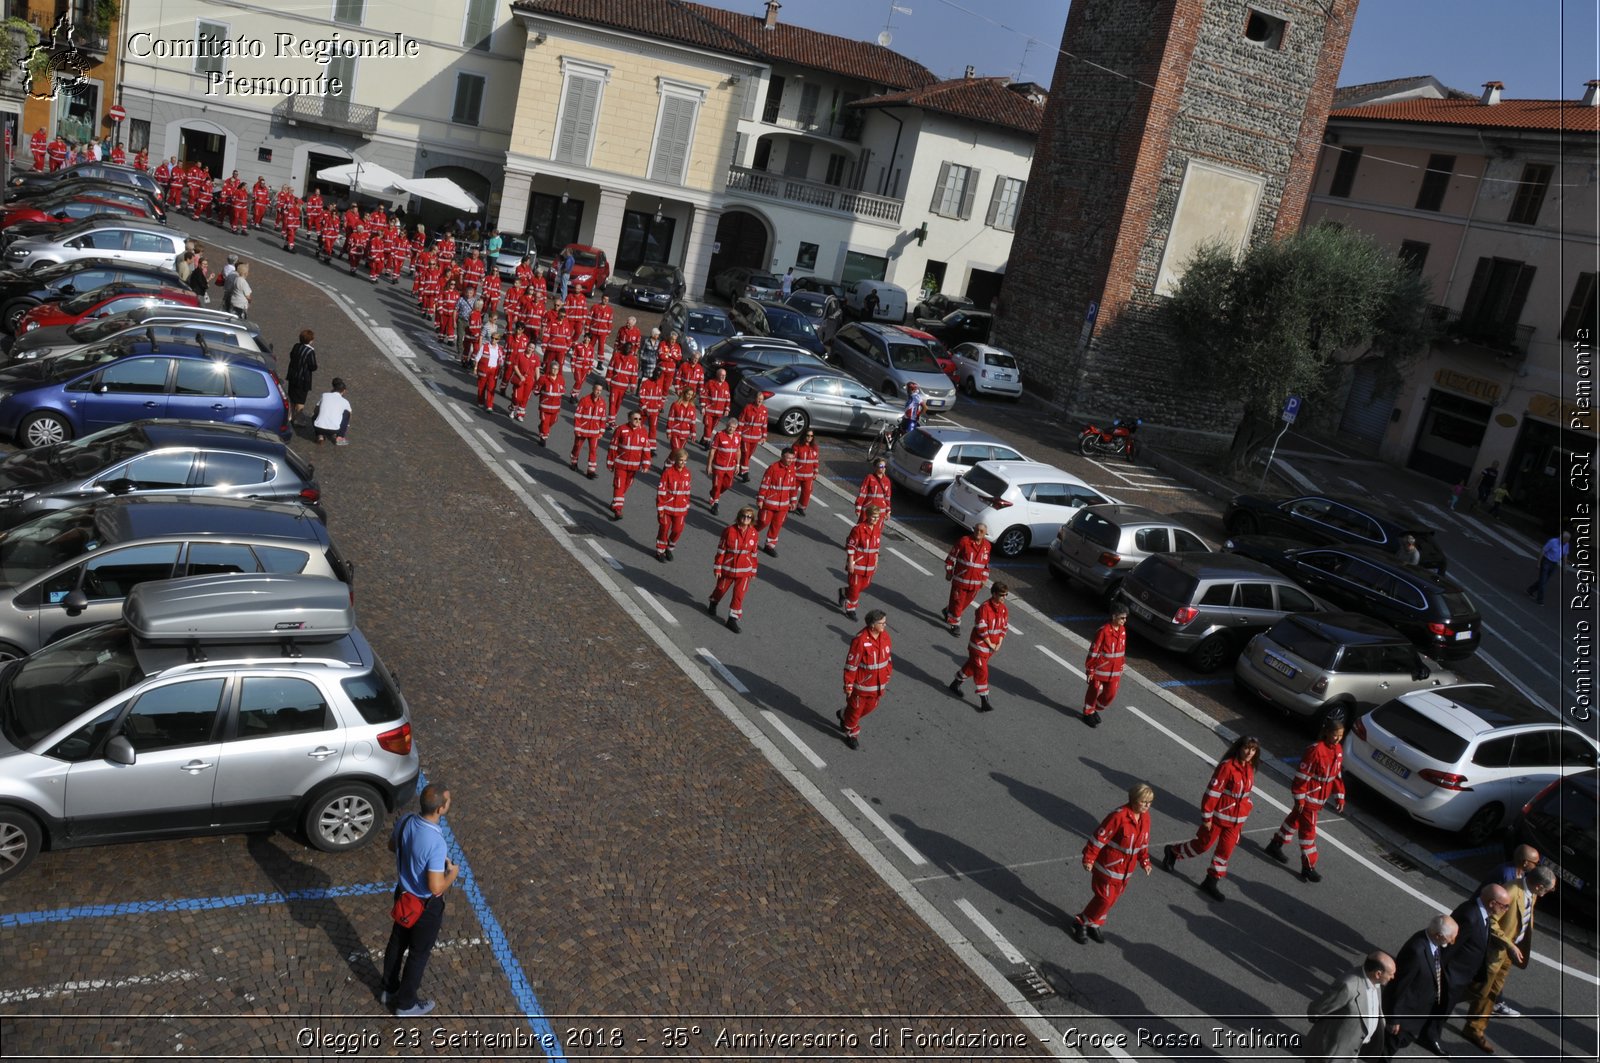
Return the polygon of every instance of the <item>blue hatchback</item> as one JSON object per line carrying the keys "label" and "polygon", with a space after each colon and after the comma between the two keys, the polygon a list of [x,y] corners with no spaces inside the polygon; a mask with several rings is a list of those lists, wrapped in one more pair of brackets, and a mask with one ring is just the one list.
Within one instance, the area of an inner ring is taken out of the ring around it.
{"label": "blue hatchback", "polygon": [[220,422],[270,430],[287,442],[292,436],[288,405],[273,367],[257,353],[238,348],[140,340],[121,340],[0,370],[0,435],[13,438],[24,448],[47,446],[134,420],[163,417]]}

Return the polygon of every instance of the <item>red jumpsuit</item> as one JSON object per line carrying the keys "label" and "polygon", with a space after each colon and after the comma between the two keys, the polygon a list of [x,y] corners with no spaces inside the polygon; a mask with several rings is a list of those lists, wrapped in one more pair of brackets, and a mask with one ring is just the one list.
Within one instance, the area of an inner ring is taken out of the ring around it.
{"label": "red jumpsuit", "polygon": [[251,192],[252,226],[256,228],[260,228],[271,201],[271,193],[264,181],[259,178]]}
{"label": "red jumpsuit", "polygon": [[987,698],[989,691],[989,659],[996,652],[1001,641],[1009,631],[1009,609],[1003,602],[991,597],[978,607],[968,645],[968,657],[958,674],[958,679],[972,678],[975,682],[975,690],[980,698]]}
{"label": "red jumpsuit", "polygon": [[347,231],[346,240],[346,253],[351,275],[356,275],[361,259],[366,255],[370,235],[365,221],[358,221],[356,225]]}
{"label": "red jumpsuit", "polygon": [[591,306],[588,325],[590,337],[594,339],[602,346],[609,336],[613,320],[613,308],[607,301]]}
{"label": "red jumpsuit", "polygon": [[718,423],[726,416],[730,406],[730,390],[726,381],[713,379],[706,382],[704,386],[704,402],[701,437],[702,442],[706,441],[714,432]]}
{"label": "red jumpsuit", "polygon": [[797,510],[803,514],[810,502],[819,468],[820,458],[819,449],[816,444],[800,442],[794,445],[798,498]]}
{"label": "red jumpsuit", "polygon": [[510,366],[512,417],[523,421],[537,381],[534,362],[524,336],[519,344],[515,338],[508,345],[507,362]]}
{"label": "red jumpsuit", "polygon": [[539,434],[541,446],[547,441],[558,419],[565,390],[565,382],[559,371],[550,372],[549,368],[554,368],[553,363],[535,380],[535,387],[539,401]]}
{"label": "red jumpsuit", "polygon": [[780,461],[769,466],[763,478],[758,491],[759,514],[757,527],[766,531],[766,549],[773,550],[778,544],[782,527],[795,504],[796,482],[793,465]]}
{"label": "red jumpsuit", "polygon": [[410,268],[410,262],[412,255],[412,248],[399,224],[395,223],[391,229],[390,251],[388,258],[388,270],[387,275],[391,284],[397,283],[401,275]]}
{"label": "red jumpsuit", "polygon": [[517,332],[522,313],[522,302],[525,290],[519,285],[514,285],[505,292],[506,329],[508,334]]}
{"label": "red jumpsuit", "polygon": [[572,338],[576,339],[588,334],[590,323],[590,309],[586,298],[574,291],[565,305],[566,315]]}
{"label": "red jumpsuit", "polygon": [[376,283],[384,269],[387,261],[389,236],[387,229],[378,226],[372,228],[368,242],[367,262],[369,282]]}
{"label": "red jumpsuit", "polygon": [[476,371],[478,387],[477,394],[477,402],[487,411],[492,412],[495,386],[499,373],[503,353],[501,347],[494,343],[483,344],[476,358]]}
{"label": "red jumpsuit", "polygon": [[609,415],[615,419],[621,407],[624,395],[638,383],[640,366],[637,356],[631,353],[624,353],[619,350],[612,358],[608,368],[608,382],[610,393]]}
{"label": "red jumpsuit", "polygon": [[149,172],[148,152],[142,149],[136,153],[133,164],[135,168],[143,172]]}
{"label": "red jumpsuit", "polygon": [[573,334],[567,321],[560,317],[545,321],[543,336],[543,345],[547,357],[554,356],[559,361],[564,363],[568,355]]}
{"label": "red jumpsuit", "polygon": [[751,459],[758,447],[766,442],[768,435],[768,409],[759,398],[747,404],[741,412],[739,420],[740,450],[740,475],[747,475]]}
{"label": "red jumpsuit", "polygon": [[648,465],[648,454],[649,440],[643,426],[626,423],[615,429],[607,457],[607,465],[614,473],[612,510],[618,519],[622,513],[626,494],[636,475]]}
{"label": "red jumpsuit", "polygon": [[670,465],[661,472],[657,490],[658,533],[656,547],[657,557],[665,557],[678,541],[684,529],[692,491],[692,476],[689,468]]}
{"label": "red jumpsuit", "polygon": [[230,212],[230,231],[241,235],[247,231],[249,204],[249,190],[241,183],[237,183],[234,187],[231,197]]}
{"label": "red jumpsuit", "polygon": [[323,216],[320,231],[321,257],[326,261],[331,261],[335,250],[341,227],[339,216],[336,212],[326,211]]}
{"label": "red jumpsuit", "polygon": [[883,526],[881,518],[875,521],[864,520],[856,524],[848,534],[845,544],[846,558],[846,584],[839,599],[846,612],[853,615],[857,610],[860,596],[870,584],[874,576],[878,561]]}
{"label": "red jumpsuit", "polygon": [[656,450],[660,415],[665,404],[666,394],[666,382],[664,377],[658,376],[639,381],[637,393],[639,408],[643,416],[644,425],[649,435],[652,459]]}
{"label": "red jumpsuit", "polygon": [[1125,661],[1126,625],[1107,622],[1098,632],[1090,647],[1084,669],[1087,683],[1083,711],[1084,716],[1092,716],[1109,707],[1117,694]]}
{"label": "red jumpsuit", "polygon": [[435,304],[435,316],[436,326],[439,335],[447,345],[453,345],[455,341],[455,331],[457,312],[457,304],[460,297],[459,291],[451,284],[442,280]]}
{"label": "red jumpsuit", "polygon": [[700,362],[693,360],[679,361],[673,378],[674,382],[673,386],[675,391],[690,390],[698,397],[704,382],[704,367]]}
{"label": "red jumpsuit", "polygon": [[1275,839],[1280,845],[1288,843],[1298,832],[1303,865],[1314,868],[1319,858],[1315,841],[1318,816],[1324,805],[1331,799],[1339,812],[1346,801],[1342,777],[1342,745],[1318,741],[1307,748],[1297,769],[1292,788],[1294,806],[1278,830]]}
{"label": "red jumpsuit", "polygon": [[491,270],[485,278],[482,288],[482,294],[486,314],[492,319],[496,316],[503,296],[503,289],[497,272]]}
{"label": "red jumpsuit", "polygon": [[619,330],[616,338],[615,349],[619,351],[624,349],[636,354],[643,338],[640,329],[636,326],[623,325]]}
{"label": "red jumpsuit", "polygon": [[210,212],[213,204],[214,192],[211,182],[207,180],[200,183],[194,206],[194,213],[197,220],[205,219]]}
{"label": "red jumpsuit", "polygon": [[858,522],[864,517],[866,506],[875,505],[880,509],[882,519],[887,523],[890,517],[891,485],[887,473],[870,472],[864,479],[855,502]]}
{"label": "red jumpsuit", "polygon": [[593,340],[586,338],[572,345],[569,351],[572,379],[572,389],[571,394],[575,395],[583,390],[595,368],[596,358]]}
{"label": "red jumpsuit", "polygon": [[591,394],[583,395],[578,402],[574,414],[574,443],[571,459],[571,468],[577,470],[580,450],[586,442],[588,447],[587,474],[592,478],[596,473],[598,441],[609,419],[605,397]]}
{"label": "red jumpsuit", "polygon": [[709,500],[715,513],[720,496],[730,488],[738,469],[740,445],[737,435],[730,431],[717,431],[712,434],[710,441],[710,453],[708,457],[708,471],[710,480]]}
{"label": "red jumpsuit", "polygon": [[1149,812],[1140,814],[1123,805],[1107,816],[1083,851],[1084,862],[1093,861],[1092,886],[1094,895],[1077,919],[1079,923],[1097,927],[1104,925],[1106,917],[1119,898],[1136,867],[1141,867],[1148,873],[1151,867],[1149,852]]}
{"label": "red jumpsuit", "polygon": [[472,287],[481,287],[484,276],[484,262],[475,252],[470,254],[462,265],[463,273],[467,284]]}
{"label": "red jumpsuit", "polygon": [[119,143],[112,148],[110,160],[113,164],[120,165],[126,164],[127,159],[125,150]]}
{"label": "red jumpsuit", "polygon": [[669,453],[674,450],[687,447],[698,419],[698,411],[692,400],[679,398],[668,408],[667,427],[667,446]]}
{"label": "red jumpsuit", "polygon": [[681,345],[663,340],[658,347],[658,364],[661,369],[661,375],[667,386],[675,390],[676,373],[682,357]]}
{"label": "red jumpsuit", "polygon": [[46,167],[49,142],[44,133],[43,129],[39,129],[30,137],[30,149],[34,171],[44,171]]}
{"label": "red jumpsuit", "polygon": [[1202,803],[1202,823],[1194,839],[1174,847],[1174,854],[1179,860],[1201,855],[1216,845],[1208,874],[1219,879],[1226,878],[1229,857],[1237,844],[1243,826],[1253,807],[1252,797],[1255,774],[1254,759],[1244,762],[1229,756],[1217,765]]}
{"label": "red jumpsuit", "polygon": [[301,215],[302,211],[301,205],[295,201],[291,201],[286,206],[284,210],[280,211],[280,216],[283,220],[286,244],[286,249],[292,253],[295,249],[298,231],[302,223]]}
{"label": "red jumpsuit", "polygon": [[736,522],[724,530],[719,540],[714,562],[715,587],[708,601],[713,609],[725,594],[732,590],[729,613],[730,619],[737,620],[742,617],[742,607],[749,584],[756,574],[758,565],[757,541],[759,533],[754,526],[742,527]]}
{"label": "red jumpsuit", "polygon": [[887,630],[880,634],[872,631],[869,626],[855,636],[849,647],[843,676],[846,699],[846,706],[841,716],[841,724],[848,736],[859,737],[861,720],[875,710],[893,674],[892,653],[892,640]]}
{"label": "red jumpsuit", "polygon": [[462,357],[464,361],[472,358],[477,349],[482,336],[484,321],[483,312],[480,305],[474,305],[468,315],[465,346],[462,352]]}

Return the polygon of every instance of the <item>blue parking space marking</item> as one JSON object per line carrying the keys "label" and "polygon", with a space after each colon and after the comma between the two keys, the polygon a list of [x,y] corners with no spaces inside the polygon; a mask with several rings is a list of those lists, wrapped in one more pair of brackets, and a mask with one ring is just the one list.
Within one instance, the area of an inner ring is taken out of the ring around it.
{"label": "blue parking space marking", "polygon": [[1074,615],[1060,615],[1052,617],[1055,622],[1060,623],[1103,621],[1107,619],[1107,614],[1101,613],[1096,614]]}
{"label": "blue parking space marking", "polygon": [[1207,679],[1177,680],[1158,681],[1155,685],[1165,688],[1194,687],[1228,684],[1233,683],[1233,678],[1209,678]]}
{"label": "blue parking space marking", "polygon": [[317,888],[284,892],[264,892],[229,896],[129,902],[20,913],[0,913],[0,928],[14,928],[26,926],[68,922],[89,918],[105,918],[125,915],[199,911],[267,905],[312,900],[323,900],[392,892],[394,882],[376,882],[350,886]]}
{"label": "blue parking space marking", "polygon": [[1476,857],[1502,854],[1504,851],[1500,846],[1491,844],[1474,848],[1441,852],[1436,852],[1432,854],[1436,859],[1447,862]]}

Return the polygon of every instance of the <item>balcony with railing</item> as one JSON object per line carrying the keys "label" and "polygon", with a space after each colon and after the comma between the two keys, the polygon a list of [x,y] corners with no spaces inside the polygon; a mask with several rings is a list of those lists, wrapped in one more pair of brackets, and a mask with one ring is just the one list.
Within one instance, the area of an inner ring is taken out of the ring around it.
{"label": "balcony with railing", "polygon": [[765,171],[730,165],[727,175],[727,192],[760,198],[782,200],[802,206],[891,226],[899,226],[903,207],[901,200]]}
{"label": "balcony with railing", "polygon": [[301,94],[292,94],[274,107],[273,115],[291,125],[302,125],[368,136],[375,132],[380,111],[374,106],[354,104],[342,98]]}
{"label": "balcony with railing", "polygon": [[1498,355],[1509,356],[1519,361],[1526,359],[1536,327],[1511,321],[1503,321],[1438,305],[1432,305],[1429,316],[1439,342],[1456,345],[1469,344]]}
{"label": "balcony with railing", "polygon": [[860,143],[864,122],[860,112],[852,111],[837,120],[830,120],[827,116],[800,114],[795,116],[763,114],[763,124],[790,131],[854,143]]}

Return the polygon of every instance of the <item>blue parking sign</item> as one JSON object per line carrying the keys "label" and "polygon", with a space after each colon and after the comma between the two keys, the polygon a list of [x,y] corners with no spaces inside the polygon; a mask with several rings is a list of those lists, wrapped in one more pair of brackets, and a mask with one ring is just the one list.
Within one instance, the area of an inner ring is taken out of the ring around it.
{"label": "blue parking sign", "polygon": [[1297,417],[1301,402],[1301,399],[1297,396],[1292,395],[1287,398],[1282,411],[1281,418],[1285,423],[1294,423]]}

